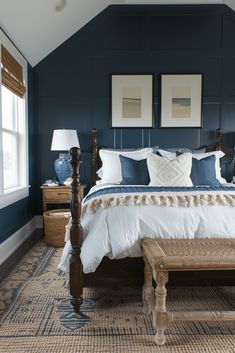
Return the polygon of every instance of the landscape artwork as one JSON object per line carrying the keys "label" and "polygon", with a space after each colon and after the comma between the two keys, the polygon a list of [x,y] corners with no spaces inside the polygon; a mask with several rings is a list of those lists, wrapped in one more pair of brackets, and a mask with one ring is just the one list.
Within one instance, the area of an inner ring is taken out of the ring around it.
{"label": "landscape artwork", "polygon": [[175,118],[191,118],[191,88],[189,87],[173,87],[172,92],[172,117]]}
{"label": "landscape artwork", "polygon": [[122,118],[124,119],[128,118],[133,119],[140,119],[141,117],[141,88],[139,87],[123,87],[122,92]]}

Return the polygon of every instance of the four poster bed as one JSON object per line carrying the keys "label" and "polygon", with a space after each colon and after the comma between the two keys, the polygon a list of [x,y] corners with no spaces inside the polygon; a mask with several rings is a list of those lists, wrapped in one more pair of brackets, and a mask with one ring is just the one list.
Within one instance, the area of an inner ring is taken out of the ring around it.
{"label": "four poster bed", "polygon": [[[82,206],[79,197],[79,181],[80,152],[79,148],[71,148],[70,153],[73,172],[72,177],[71,220],[71,226],[67,228],[71,239],[66,244],[59,267],[64,271],[68,271],[68,262],[69,264],[71,302],[76,313],[80,312],[80,307],[82,302],[83,272],[87,273],[94,272],[105,255],[111,258],[138,257],[142,255],[141,245],[143,238],[174,238],[235,237],[235,188],[231,186],[220,186],[216,184],[211,187],[200,186],[194,187],[190,184],[175,187],[157,186],[151,183],[152,179],[150,177],[150,185],[126,185],[118,183],[104,183],[93,187],[85,199]],[[212,146],[207,146],[206,151],[224,151],[222,163],[229,164],[234,163],[234,150],[222,145],[222,134],[221,129],[216,129],[216,144]],[[97,129],[92,129],[93,148],[92,153],[93,181],[95,185],[97,171],[100,167],[99,150],[97,140]],[[162,163],[165,158],[152,156],[152,151],[150,157],[148,153],[148,168],[152,169],[151,158],[156,159],[158,163]],[[187,165],[184,160],[189,160],[188,152],[178,156],[174,155],[175,160],[182,160]]]}

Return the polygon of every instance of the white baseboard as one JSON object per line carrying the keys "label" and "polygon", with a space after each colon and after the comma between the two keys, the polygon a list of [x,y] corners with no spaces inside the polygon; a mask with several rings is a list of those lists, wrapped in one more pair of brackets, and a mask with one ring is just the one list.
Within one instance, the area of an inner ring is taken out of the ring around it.
{"label": "white baseboard", "polygon": [[35,224],[36,227],[34,228],[43,228],[43,216],[37,215],[39,216],[34,216]]}
{"label": "white baseboard", "polygon": [[9,256],[30,236],[37,228],[42,228],[43,226],[42,216],[35,216],[35,217],[21,228],[2,243],[0,245],[0,265],[5,261],[6,261]]}

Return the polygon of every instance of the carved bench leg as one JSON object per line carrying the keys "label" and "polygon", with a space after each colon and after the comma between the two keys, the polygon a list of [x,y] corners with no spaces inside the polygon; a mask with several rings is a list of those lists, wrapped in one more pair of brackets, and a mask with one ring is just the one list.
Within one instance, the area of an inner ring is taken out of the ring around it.
{"label": "carved bench leg", "polygon": [[149,315],[151,312],[153,308],[154,304],[154,289],[152,283],[152,268],[149,262],[145,256],[144,257],[144,261],[145,265],[144,270],[144,285],[142,291],[143,305],[144,303],[143,310],[144,314]]}
{"label": "carved bench leg", "polygon": [[165,330],[167,327],[169,323],[169,316],[166,309],[166,296],[167,292],[165,287],[167,282],[168,282],[168,272],[164,271],[160,271],[155,273],[155,276],[154,276],[156,280],[157,286],[155,290],[156,303],[155,308],[153,314],[153,323],[156,330],[155,340],[156,344],[160,345],[164,345],[165,343]]}

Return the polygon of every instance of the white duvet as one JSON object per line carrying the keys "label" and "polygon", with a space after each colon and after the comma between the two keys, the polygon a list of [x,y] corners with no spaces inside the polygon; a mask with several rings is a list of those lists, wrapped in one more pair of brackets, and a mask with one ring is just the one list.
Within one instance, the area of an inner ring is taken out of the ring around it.
{"label": "white duvet", "polygon": [[[87,212],[81,221],[84,234],[84,239],[81,251],[81,260],[83,264],[83,269],[85,273],[94,272],[105,255],[111,258],[138,257],[142,255],[141,248],[141,240],[146,237],[151,238],[193,238],[216,237],[220,238],[235,237],[235,207],[223,205],[208,205],[193,207],[172,207],[152,205],[134,206],[127,206],[124,205],[107,208],[99,208],[95,214]],[[59,268],[63,271],[68,272],[71,246],[70,241],[67,241],[60,261]],[[90,190],[89,194],[101,188],[107,187],[107,185],[97,185]]]}

